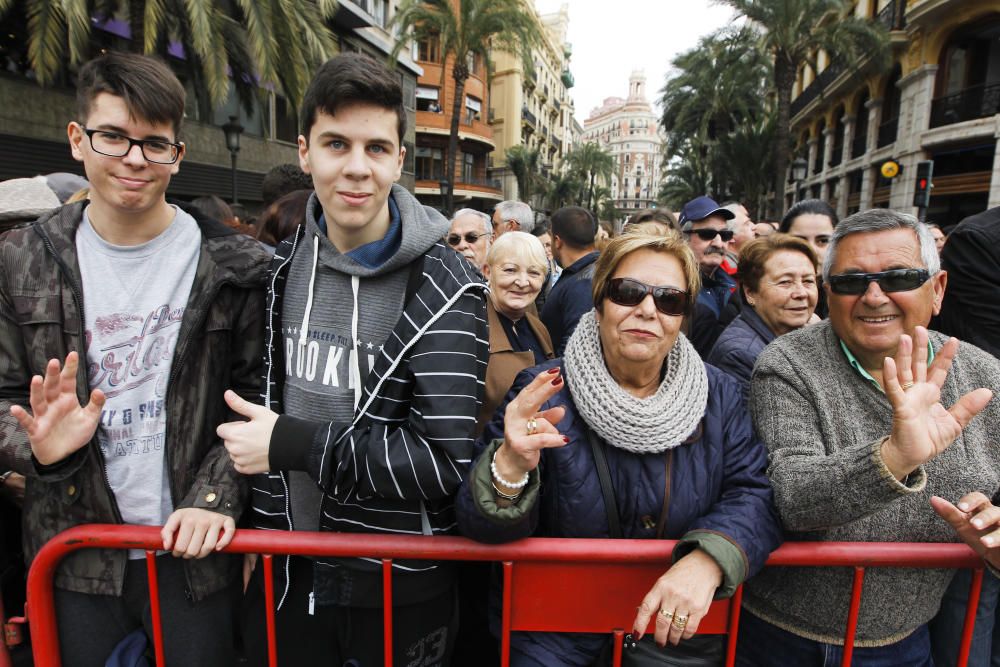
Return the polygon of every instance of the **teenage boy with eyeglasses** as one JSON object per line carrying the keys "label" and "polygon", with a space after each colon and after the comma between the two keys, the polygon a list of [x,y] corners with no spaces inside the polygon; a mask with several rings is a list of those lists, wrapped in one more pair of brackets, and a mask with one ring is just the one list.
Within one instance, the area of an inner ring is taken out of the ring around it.
{"label": "teenage boy with eyeglasses", "polygon": [[[227,394],[230,404],[250,420],[219,427],[238,470],[252,475],[252,524],[263,529],[438,535],[455,532],[454,496],[469,466],[488,357],[485,283],[473,267],[442,241],[450,223],[397,184],[404,158],[405,110],[398,76],[377,61],[359,54],[342,54],[319,67],[303,99],[299,161],[316,186],[298,233],[278,246],[271,268],[264,408]],[[275,589],[278,659],[282,665],[383,665],[382,570],[378,558],[292,558],[277,560]],[[457,619],[454,566],[446,562],[393,561],[393,664],[448,665]],[[263,580],[257,567],[247,589],[245,632],[250,665],[267,665]]]}
{"label": "teenage boy with eyeglasses", "polygon": [[[231,417],[221,396],[227,388],[255,396],[263,345],[263,302],[266,256],[251,240],[214,221],[196,219],[164,198],[186,152],[178,137],[184,110],[185,90],[167,66],[154,58],[110,53],[84,65],[78,75],[78,117],[67,126],[72,157],[83,163],[90,185],[89,201],[66,206],[4,236],[0,245],[0,429],[0,457],[27,480],[24,509],[26,557],[30,560],[43,544],[62,530],[84,523],[161,524],[164,555],[157,558],[167,664],[212,666],[233,664],[233,597],[239,561],[216,552],[230,541],[246,498],[246,486],[212,429]],[[83,549],[66,559],[57,571],[55,600],[63,664],[102,667],[119,640],[141,628],[151,632],[146,566],[141,551]]]}

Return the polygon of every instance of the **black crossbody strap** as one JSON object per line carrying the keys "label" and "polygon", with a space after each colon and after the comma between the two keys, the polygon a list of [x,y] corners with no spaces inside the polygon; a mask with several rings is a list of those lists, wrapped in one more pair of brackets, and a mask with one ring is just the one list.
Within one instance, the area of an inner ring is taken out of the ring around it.
{"label": "black crossbody strap", "polygon": [[588,436],[591,446],[598,474],[606,511],[610,538],[622,538],[620,519],[615,495],[611,480],[610,471],[604,449],[604,444],[592,429],[588,429]]}

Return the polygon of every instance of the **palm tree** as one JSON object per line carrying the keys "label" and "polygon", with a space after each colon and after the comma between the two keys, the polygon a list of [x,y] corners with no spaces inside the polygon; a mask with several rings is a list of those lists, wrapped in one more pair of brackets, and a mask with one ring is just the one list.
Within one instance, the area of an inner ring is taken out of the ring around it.
{"label": "palm tree", "polygon": [[791,93],[799,68],[805,64],[815,65],[814,61],[819,50],[825,51],[833,62],[852,68],[865,56],[874,67],[883,68],[889,64],[888,34],[881,24],[854,16],[852,0],[720,0],[761,28],[760,43],[773,59],[775,89],[777,93],[777,110],[773,173],[774,202],[772,211],[778,211],[783,197],[790,146],[790,109]]}
{"label": "palm tree", "polygon": [[715,192],[721,197],[743,202],[750,212],[752,217],[763,216],[767,206],[767,195],[770,185],[774,153],[773,149],[776,126],[774,113],[768,113],[753,121],[740,124],[730,132],[720,137],[714,155],[717,172],[725,174],[728,191],[724,193],[720,191]]}
{"label": "palm tree", "polygon": [[[134,52],[167,56],[171,43],[179,43],[184,53],[181,65],[191,82],[203,114],[222,105],[228,97],[230,82],[234,85],[239,100],[249,112],[259,91],[257,80],[276,84],[294,106],[299,104],[315,66],[335,53],[335,39],[324,22],[336,9],[336,0],[318,0],[303,2],[285,2],[281,0],[234,0],[230,4],[206,0],[24,0],[24,8],[29,26],[28,57],[41,85],[51,84],[67,62],[74,67],[91,57],[90,39],[93,20],[125,15],[132,33],[129,48]],[[15,5],[15,0],[0,0],[0,18]]]}
{"label": "palm tree", "polygon": [[[391,27],[398,28],[400,36],[392,53],[393,59],[413,40],[420,41],[431,39],[437,40],[443,63],[451,63],[451,75],[454,82],[454,92],[448,149],[446,157],[446,176],[448,181],[455,181],[459,128],[466,82],[470,74],[469,57],[477,57],[489,64],[491,48],[522,54],[525,71],[532,70],[531,50],[542,42],[537,20],[529,6],[520,0],[404,0],[391,22]],[[445,212],[451,212],[453,204],[453,187],[448,192],[444,202]]]}
{"label": "palm tree", "polygon": [[581,188],[581,183],[573,173],[556,173],[548,183],[546,198],[549,206],[552,211],[566,206],[579,204],[576,197]]}
{"label": "palm tree", "polygon": [[586,197],[581,194],[581,203],[586,200],[586,208],[593,209],[594,199],[594,190],[598,177],[603,181],[610,180],[615,166],[615,160],[612,155],[596,143],[588,142],[574,148],[565,158],[570,168],[587,187]]}
{"label": "palm tree", "polygon": [[709,168],[700,152],[693,150],[686,145],[681,147],[675,158],[666,168],[666,176],[658,195],[658,201],[674,210],[678,210],[688,201],[709,192]]}
{"label": "palm tree", "polygon": [[518,187],[518,197],[520,201],[530,204],[533,193],[533,185],[538,179],[540,164],[540,154],[537,148],[529,148],[521,144],[507,149],[506,154],[507,165],[515,177]]}

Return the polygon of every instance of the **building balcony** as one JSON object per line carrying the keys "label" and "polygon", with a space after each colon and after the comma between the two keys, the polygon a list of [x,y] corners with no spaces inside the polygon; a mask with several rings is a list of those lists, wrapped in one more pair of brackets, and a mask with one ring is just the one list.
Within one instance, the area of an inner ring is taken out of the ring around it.
{"label": "building balcony", "polygon": [[819,96],[821,92],[839,76],[843,72],[843,67],[837,63],[830,63],[813,81],[812,83],[803,90],[801,94],[792,101],[790,107],[790,117],[794,118],[803,109],[811,102]]}
{"label": "building balcony", "polygon": [[996,84],[972,86],[954,94],[938,98],[932,101],[930,127],[934,128],[957,123],[991,116],[1000,113],[1000,82]]}
{"label": "building balcony", "polygon": [[878,13],[876,20],[883,25],[890,31],[904,30],[906,26],[906,17],[905,19],[906,4],[905,0],[890,0],[892,1]]}
{"label": "building balcony", "polygon": [[575,84],[575,80],[571,71],[567,68],[562,71],[561,76],[561,80],[564,86],[568,89],[572,88]]}
{"label": "building balcony", "polygon": [[522,107],[522,127],[533,131],[537,128],[537,117],[526,107]]}
{"label": "building balcony", "polygon": [[891,144],[895,142],[897,137],[898,124],[899,118],[897,117],[888,120],[880,125],[878,133],[878,141],[877,146],[880,148]]}
{"label": "building balcony", "polygon": [[558,98],[554,98],[553,102],[555,108],[557,112],[561,111],[562,105],[559,99]]}

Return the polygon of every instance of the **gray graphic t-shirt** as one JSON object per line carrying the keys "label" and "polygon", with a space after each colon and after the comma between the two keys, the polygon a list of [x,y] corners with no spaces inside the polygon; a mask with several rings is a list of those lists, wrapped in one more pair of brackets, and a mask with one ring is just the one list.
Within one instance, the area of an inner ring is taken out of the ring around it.
{"label": "gray graphic t-shirt", "polygon": [[181,323],[191,290],[200,253],[201,234],[195,219],[178,208],[172,224],[156,238],[137,246],[118,246],[108,243],[93,230],[86,212],[75,236],[83,285],[86,332],[86,358],[90,388],[102,390],[107,397],[97,434],[105,458],[108,480],[126,524],[162,525],[174,510],[165,463],[166,407],[164,399]]}

